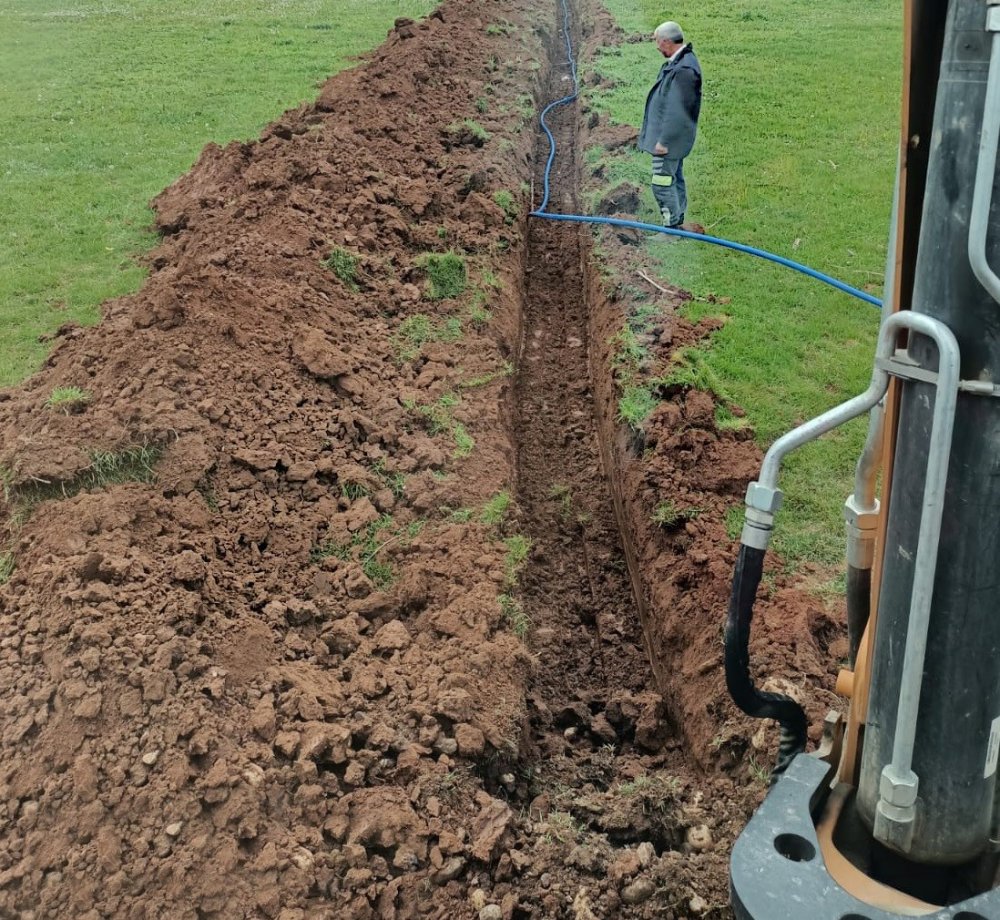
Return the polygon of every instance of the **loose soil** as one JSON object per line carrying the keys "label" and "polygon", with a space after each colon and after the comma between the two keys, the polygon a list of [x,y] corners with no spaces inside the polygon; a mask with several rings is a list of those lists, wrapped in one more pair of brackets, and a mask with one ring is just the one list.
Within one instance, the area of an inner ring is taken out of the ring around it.
{"label": "loose soil", "polygon": [[[609,272],[597,273],[591,232],[525,218],[546,154],[533,124],[537,101],[566,94],[559,9],[522,0],[448,0],[424,22],[397,21],[385,44],[356,69],[329,80],[315,103],[285,114],[252,143],[206,148],[195,167],[154,201],[162,239],[141,292],[106,304],[98,328],[61,328],[45,367],[22,386],[0,393],[0,453],[7,529],[0,570],[14,569],[0,589],[0,916],[27,918],[495,918],[727,917],[727,849],[763,794],[774,736],[736,715],[725,697],[719,636],[734,551],[722,520],[761,460],[749,433],[716,430],[712,396],[677,389],[638,434],[617,423],[609,341],[635,306],[626,291],[641,257],[615,237],[596,237]],[[774,576],[752,652],[759,673],[780,675],[818,716],[831,702],[831,665],[843,643],[838,620]],[[571,106],[554,117],[560,145],[553,209],[577,210],[580,109]],[[649,334],[657,362],[707,332],[672,314],[682,293],[662,298],[665,320]],[[574,35],[584,53],[621,38],[594,0],[574,3]],[[455,297],[437,297],[426,255],[451,251],[464,259],[467,287]],[[651,512],[666,495],[699,513],[674,530],[654,525]],[[621,132],[591,117],[587,142],[619,143]],[[80,387],[90,399],[54,408],[49,397],[59,387]]]}

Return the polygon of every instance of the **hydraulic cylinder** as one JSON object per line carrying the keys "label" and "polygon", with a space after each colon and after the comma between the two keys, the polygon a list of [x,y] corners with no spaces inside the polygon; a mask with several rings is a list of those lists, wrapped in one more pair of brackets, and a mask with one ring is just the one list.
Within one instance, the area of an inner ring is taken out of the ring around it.
{"label": "hydraulic cylinder", "polygon": [[[950,0],[932,135],[911,142],[931,145],[911,309],[943,321],[955,335],[961,352],[961,380],[951,444],[934,444],[929,434],[937,392],[933,383],[913,379],[903,384],[873,653],[868,712],[857,801],[861,815],[880,842],[918,864],[959,865],[980,856],[989,844],[993,824],[1000,735],[1000,396],[1000,319],[994,274],[1000,267],[1000,181],[995,170],[1000,102],[1000,5],[984,0]],[[925,647],[915,675],[904,670],[921,525],[921,506],[929,457],[939,450],[951,451]],[[931,340],[914,334],[907,349],[919,372],[937,370],[938,352]]]}

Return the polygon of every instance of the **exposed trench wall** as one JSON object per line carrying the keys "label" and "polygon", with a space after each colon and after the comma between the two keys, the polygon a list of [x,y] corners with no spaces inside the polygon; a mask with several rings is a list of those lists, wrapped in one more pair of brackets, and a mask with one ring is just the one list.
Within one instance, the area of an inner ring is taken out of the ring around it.
{"label": "exposed trench wall", "polygon": [[[618,420],[618,391],[612,370],[615,347],[611,341],[635,308],[634,285],[638,268],[656,278],[656,269],[641,248],[639,234],[626,240],[606,228],[588,233],[583,265],[591,322],[591,370],[606,474],[614,501],[654,673],[676,727],[687,740],[690,754],[704,767],[730,769],[740,764],[748,751],[766,763],[775,747],[771,726],[747,721],[729,702],[724,682],[721,637],[735,556],[735,543],[726,533],[725,514],[733,505],[742,505],[746,484],[758,473],[762,455],[751,430],[719,430],[714,421],[714,396],[678,386],[659,389],[662,401],[637,433]],[[772,558],[769,578],[759,597],[751,652],[752,667],[760,682],[792,693],[809,708],[814,739],[818,738],[823,714],[842,703],[832,694],[843,637],[842,614],[796,588],[793,580],[782,576],[780,562]],[[679,314],[687,295],[660,278],[668,294],[648,289],[662,316],[645,342],[651,357],[650,375],[668,373],[673,352],[708,338],[723,320],[709,319],[694,325]],[[589,126],[582,144],[620,145],[626,129],[589,114],[583,100],[580,116]],[[653,523],[653,511],[664,500],[694,510],[692,517],[668,529]],[[599,4],[581,3],[581,15],[602,24],[595,35],[622,37]],[[586,80],[589,56],[601,46],[592,39],[581,50],[581,74]],[[598,182],[585,172],[578,177],[582,188],[594,190]],[[612,271],[598,271],[602,262]]]}

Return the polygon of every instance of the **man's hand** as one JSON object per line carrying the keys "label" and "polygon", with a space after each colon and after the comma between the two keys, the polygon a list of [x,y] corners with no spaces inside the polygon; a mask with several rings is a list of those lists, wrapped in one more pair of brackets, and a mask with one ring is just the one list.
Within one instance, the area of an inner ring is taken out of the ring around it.
{"label": "man's hand", "polygon": [[661,156],[667,155],[669,151],[667,146],[660,144],[662,143],[657,142],[654,146],[654,154]]}

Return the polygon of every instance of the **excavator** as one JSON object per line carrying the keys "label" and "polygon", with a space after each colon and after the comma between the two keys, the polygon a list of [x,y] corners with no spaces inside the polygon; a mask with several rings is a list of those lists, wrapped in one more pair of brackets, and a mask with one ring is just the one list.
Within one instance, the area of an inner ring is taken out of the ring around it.
{"label": "excavator", "polygon": [[[937,920],[1000,920],[1000,325],[1000,178],[996,166],[1000,135],[1000,0],[905,0],[902,128],[882,313],[870,386],[865,392],[778,438],[766,453],[758,479],[750,484],[725,633],[726,682],[734,702],[750,716],[774,719],[780,726],[780,745],[771,788],[733,847],[730,864],[731,900],[737,920],[883,920],[923,916]],[[781,506],[780,472],[784,457],[849,420],[868,414],[869,431],[845,508],[848,655],[837,681],[844,712],[827,715],[818,749],[807,753],[808,719],[799,702],[756,688],[750,655],[753,609],[767,549]]]}

